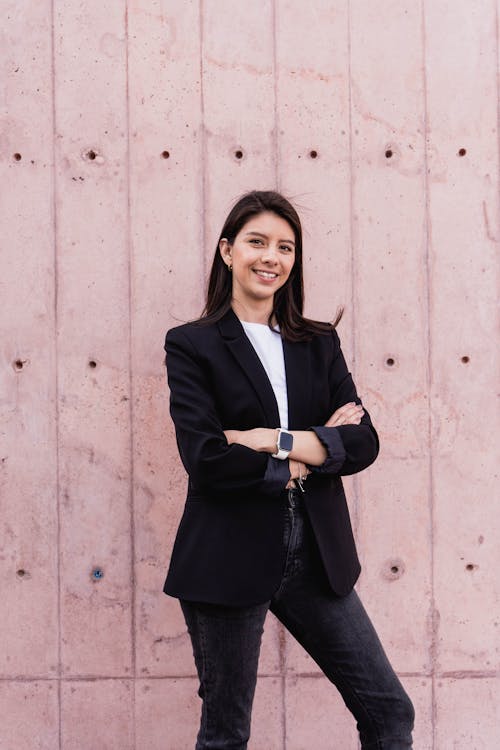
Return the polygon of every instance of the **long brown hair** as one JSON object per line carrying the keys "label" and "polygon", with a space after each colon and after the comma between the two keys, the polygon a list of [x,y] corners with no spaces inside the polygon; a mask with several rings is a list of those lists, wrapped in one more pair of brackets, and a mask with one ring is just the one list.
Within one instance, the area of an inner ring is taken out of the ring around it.
{"label": "long brown hair", "polygon": [[294,207],[284,196],[274,191],[252,191],[243,195],[234,205],[227,217],[217,243],[209,279],[206,304],[200,322],[214,322],[221,319],[231,307],[232,289],[232,278],[220,254],[219,243],[222,238],[226,238],[231,246],[242,227],[253,217],[268,210],[286,221],[293,230],[295,238],[295,261],[289,277],[284,285],[275,293],[273,308],[268,321],[270,328],[274,317],[279,325],[282,337],[290,341],[302,341],[310,339],[313,335],[329,333],[339,322],[343,313],[343,307],[338,312],[336,318],[331,324],[311,320],[303,317],[304,297],[302,253],[302,231],[300,219]]}

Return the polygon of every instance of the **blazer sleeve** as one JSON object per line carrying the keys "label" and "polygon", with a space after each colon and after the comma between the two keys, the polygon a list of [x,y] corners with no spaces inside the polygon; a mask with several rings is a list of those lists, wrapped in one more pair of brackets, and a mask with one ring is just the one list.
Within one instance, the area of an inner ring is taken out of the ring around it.
{"label": "blazer sleeve", "polygon": [[[327,451],[327,457],[322,465],[317,467],[309,466],[312,471],[318,473],[348,475],[356,473],[366,468],[374,462],[379,452],[379,438],[368,413],[365,409],[359,425],[343,425],[336,427],[315,426],[310,428],[315,432]],[[341,349],[340,340],[337,332],[333,328],[333,357],[329,372],[329,385],[331,397],[331,413],[348,402],[362,403],[358,395],[351,374],[348,369]]]}
{"label": "blazer sleeve", "polygon": [[203,489],[221,493],[233,493],[236,498],[239,492],[254,491],[268,495],[277,495],[284,489],[290,477],[288,462],[280,461],[263,452],[257,452],[237,443],[228,446],[217,412],[206,371],[201,362],[195,348],[186,333],[177,328],[168,331],[165,341],[167,375],[170,392],[170,412],[175,428],[180,458],[193,483]]}

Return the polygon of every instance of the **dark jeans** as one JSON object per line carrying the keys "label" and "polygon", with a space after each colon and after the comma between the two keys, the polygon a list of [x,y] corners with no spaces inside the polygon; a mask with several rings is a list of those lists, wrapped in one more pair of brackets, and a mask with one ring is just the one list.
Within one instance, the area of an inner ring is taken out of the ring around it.
{"label": "dark jeans", "polygon": [[[270,609],[317,663],[327,677],[339,690],[347,706],[356,719],[363,750],[407,750],[412,747],[413,706],[389,663],[372,624],[355,591],[344,597],[334,595],[328,585],[311,528],[298,490],[286,493],[287,510],[284,539],[286,560],[281,584],[270,602],[242,608],[180,601],[191,638],[200,683],[199,694],[203,701],[201,723],[195,750],[245,750],[250,734],[251,711],[256,682],[261,639],[266,613]],[[332,726],[332,741],[334,746],[334,730]]]}

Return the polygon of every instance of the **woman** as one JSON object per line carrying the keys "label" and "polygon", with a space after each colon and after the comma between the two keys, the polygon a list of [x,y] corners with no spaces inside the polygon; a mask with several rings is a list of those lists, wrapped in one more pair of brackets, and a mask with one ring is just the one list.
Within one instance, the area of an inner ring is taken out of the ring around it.
{"label": "woman", "polygon": [[204,314],[200,320],[170,329],[165,342],[171,409],[180,456],[189,477],[187,497],[164,588],[166,594],[179,598],[192,642],[203,704],[196,750],[225,748],[239,750],[247,747],[262,631],[267,611],[271,610],[307,651],[339,691],[357,721],[362,749],[397,750],[412,748],[413,707],[391,667],[369,619],[353,587],[360,572],[341,476],[361,471],[375,460],[379,447],[377,434],[360,400],[342,354],[334,325],[303,318],[302,234],[299,217],[290,203],[277,192],[254,191],[242,197],[228,215],[215,250]]}

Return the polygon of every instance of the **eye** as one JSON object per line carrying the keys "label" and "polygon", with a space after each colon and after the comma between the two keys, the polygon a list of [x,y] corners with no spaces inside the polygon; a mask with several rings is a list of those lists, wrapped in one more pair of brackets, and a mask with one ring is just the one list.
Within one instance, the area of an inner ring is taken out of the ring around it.
{"label": "eye", "polygon": [[286,245],[281,245],[281,249],[287,252],[292,253],[293,251],[293,247]]}
{"label": "eye", "polygon": [[258,244],[262,244],[262,240],[258,238],[253,238],[248,241],[253,244],[255,243]]}

